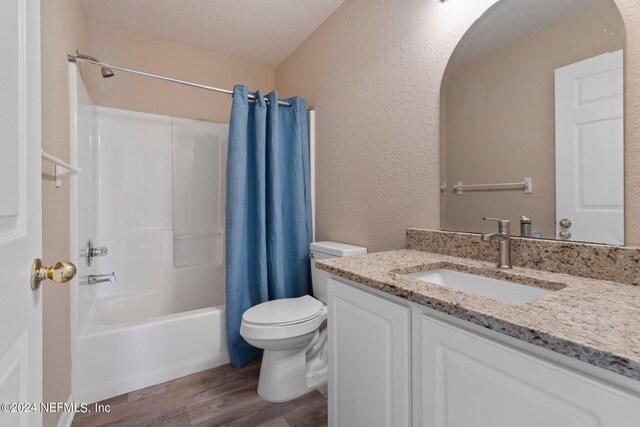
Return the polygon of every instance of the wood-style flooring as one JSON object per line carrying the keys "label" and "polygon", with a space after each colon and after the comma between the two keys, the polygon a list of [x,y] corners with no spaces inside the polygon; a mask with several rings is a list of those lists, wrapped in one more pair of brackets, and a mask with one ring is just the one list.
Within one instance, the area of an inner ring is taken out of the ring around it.
{"label": "wood-style flooring", "polygon": [[256,393],[261,360],[257,359],[239,370],[226,365],[132,392],[99,402],[101,404],[110,405],[111,410],[107,413],[96,413],[76,414],[72,427],[88,426],[92,427],[113,426],[139,427],[146,426],[233,426],[262,427],[327,426],[327,403],[326,392],[314,391],[293,401],[282,403],[272,403],[262,400]]}

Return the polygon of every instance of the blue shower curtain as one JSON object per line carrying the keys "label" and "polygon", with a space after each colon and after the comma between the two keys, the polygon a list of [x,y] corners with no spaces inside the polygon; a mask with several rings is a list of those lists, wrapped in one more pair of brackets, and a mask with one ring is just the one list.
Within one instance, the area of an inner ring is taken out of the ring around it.
{"label": "blue shower curtain", "polygon": [[237,85],[234,89],[230,126],[227,168],[226,231],[226,307],[228,346],[233,366],[241,367],[262,352],[244,341],[239,332],[243,313],[250,307],[269,300],[303,296],[310,292],[309,246],[312,235],[309,165],[308,126],[305,100],[296,97],[285,100],[293,106],[279,106],[276,92],[268,93],[268,104],[259,90],[256,94],[257,102],[249,102],[247,86]]}

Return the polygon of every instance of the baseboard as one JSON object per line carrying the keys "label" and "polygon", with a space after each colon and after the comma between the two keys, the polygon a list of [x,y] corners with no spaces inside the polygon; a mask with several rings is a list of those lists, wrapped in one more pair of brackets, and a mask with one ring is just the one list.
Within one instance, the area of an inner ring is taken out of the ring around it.
{"label": "baseboard", "polygon": [[[57,424],[57,427],[70,427],[73,421],[75,413],[74,411],[64,411],[61,416]],[[72,406],[71,405],[74,401],[73,397],[73,393],[69,398],[67,402],[68,406]]]}

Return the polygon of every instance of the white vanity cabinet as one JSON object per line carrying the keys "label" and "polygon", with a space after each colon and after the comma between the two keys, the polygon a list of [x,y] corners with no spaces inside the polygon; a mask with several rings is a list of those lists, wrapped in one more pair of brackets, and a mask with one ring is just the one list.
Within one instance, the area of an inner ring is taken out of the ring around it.
{"label": "white vanity cabinet", "polygon": [[343,427],[373,426],[479,427],[640,427],[640,386],[638,382],[576,360],[482,328],[413,303],[347,281],[331,279],[329,283],[329,425]]}
{"label": "white vanity cabinet", "polygon": [[330,279],[328,285],[329,387],[329,426],[372,427],[378,426],[397,427],[410,426],[410,325],[411,313],[410,308],[337,281]]}
{"label": "white vanity cabinet", "polygon": [[426,315],[421,315],[421,377],[416,379],[421,383],[422,403],[420,408],[423,426],[473,427],[636,427],[640,426],[640,400],[636,397],[588,377],[464,329]]}

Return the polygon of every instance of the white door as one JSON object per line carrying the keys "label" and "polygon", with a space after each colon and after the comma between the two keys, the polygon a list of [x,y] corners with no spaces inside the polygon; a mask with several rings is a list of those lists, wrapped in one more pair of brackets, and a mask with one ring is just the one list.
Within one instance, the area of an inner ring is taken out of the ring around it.
{"label": "white door", "polygon": [[328,315],[329,386],[329,425],[333,427],[374,427],[378,426],[399,427],[410,426],[410,308],[329,278],[328,283]]}
{"label": "white door", "polygon": [[[42,396],[42,344],[41,291],[32,291],[30,284],[30,266],[34,258],[41,256],[41,214],[40,63],[40,2],[29,0],[1,0],[0,5],[0,148],[2,163],[0,170],[0,275],[0,403],[40,403]],[[0,426],[38,426],[43,423],[40,412],[23,413],[7,412],[4,404],[0,414]]]}
{"label": "white door", "polygon": [[556,229],[558,239],[624,245],[623,108],[623,50],[591,58],[556,70],[555,75],[556,117]]}

